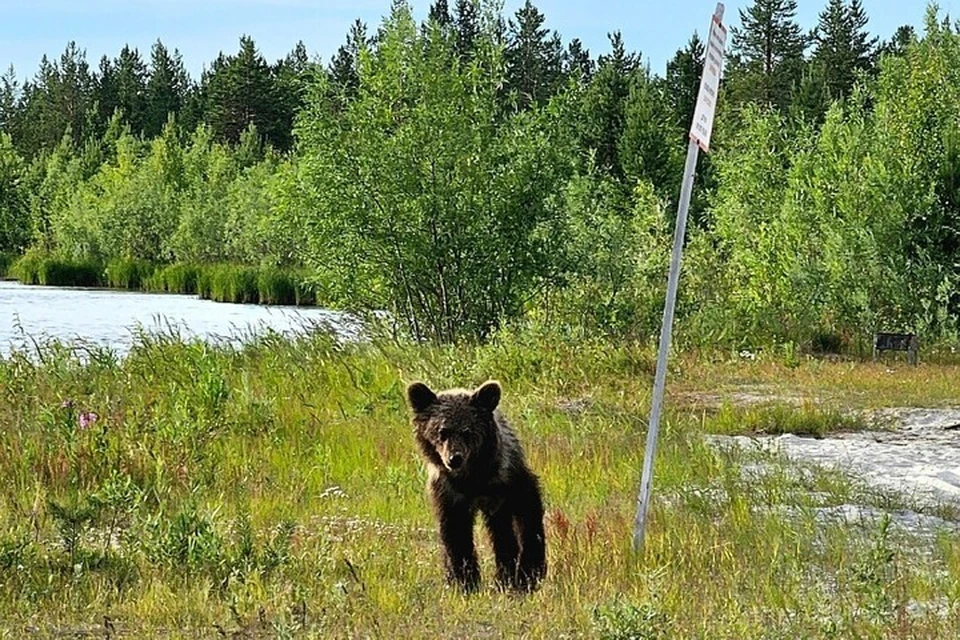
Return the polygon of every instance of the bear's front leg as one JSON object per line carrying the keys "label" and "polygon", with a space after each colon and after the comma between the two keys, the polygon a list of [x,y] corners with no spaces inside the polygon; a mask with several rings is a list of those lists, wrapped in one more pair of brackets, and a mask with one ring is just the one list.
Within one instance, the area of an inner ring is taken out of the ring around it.
{"label": "bear's front leg", "polygon": [[447,492],[434,491],[439,522],[441,540],[444,548],[445,562],[448,582],[457,584],[467,592],[475,591],[480,586],[480,570],[473,539],[473,527],[475,516],[475,508],[463,499],[458,500]]}
{"label": "bear's front leg", "polygon": [[484,513],[485,523],[489,533],[495,556],[497,568],[497,581],[500,587],[519,588],[519,562],[518,558],[520,550],[513,524],[513,513],[507,508],[502,508],[493,514]]}

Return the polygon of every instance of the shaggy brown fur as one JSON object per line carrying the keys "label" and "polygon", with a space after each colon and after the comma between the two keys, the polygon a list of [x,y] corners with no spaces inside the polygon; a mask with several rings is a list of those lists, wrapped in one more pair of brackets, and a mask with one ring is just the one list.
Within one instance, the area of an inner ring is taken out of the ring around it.
{"label": "shaggy brown fur", "polygon": [[496,381],[489,381],[474,391],[455,389],[436,394],[421,382],[413,382],[407,389],[407,399],[412,410],[416,439],[427,464],[429,473],[428,488],[438,518],[448,580],[471,592],[480,585],[480,573],[473,537],[473,528],[477,511],[481,513],[490,536],[496,560],[498,585],[522,591],[534,591],[546,574],[545,537],[543,523],[544,510],[538,480],[526,464],[521,446],[514,431],[497,408],[501,395],[501,387]]}

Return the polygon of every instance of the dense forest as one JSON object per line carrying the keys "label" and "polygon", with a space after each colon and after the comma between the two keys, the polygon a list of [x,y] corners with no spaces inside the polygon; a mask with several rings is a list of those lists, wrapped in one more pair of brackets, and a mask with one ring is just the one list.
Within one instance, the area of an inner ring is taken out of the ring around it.
{"label": "dense forest", "polygon": [[[157,41],[147,56],[130,46],[92,66],[80,45],[71,42],[57,59],[44,58],[32,79],[22,82],[13,68],[0,78],[0,250],[15,258],[13,276],[45,261],[92,265],[108,274],[126,264],[169,273],[186,265],[218,266],[296,272],[322,304],[360,310],[389,310],[405,334],[434,341],[485,338],[507,323],[524,322],[546,331],[646,340],[659,329],[674,211],[705,46],[696,33],[675,54],[661,77],[613,31],[607,51],[594,55],[578,39],[564,40],[531,1],[508,17],[486,2],[436,0],[421,23],[404,0],[397,0],[375,31],[357,20],[330,62],[312,60],[302,42],[274,64],[264,59],[251,37],[241,37],[237,53],[219,55],[197,79],[189,77],[180,54]],[[933,340],[956,341],[960,302],[960,27],[930,6],[922,34],[904,26],[887,42],[871,36],[861,0],[829,0],[811,33],[796,23],[796,0],[753,0],[731,34],[712,151],[699,165],[679,306],[678,336],[686,345],[750,346],[787,343],[806,348],[852,348],[875,330],[913,330]]]}

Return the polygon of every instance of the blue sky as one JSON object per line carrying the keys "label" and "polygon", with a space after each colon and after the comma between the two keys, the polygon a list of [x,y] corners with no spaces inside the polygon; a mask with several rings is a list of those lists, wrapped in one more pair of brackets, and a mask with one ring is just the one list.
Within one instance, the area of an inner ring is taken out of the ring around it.
{"label": "blue sky", "polygon": [[[213,60],[220,51],[236,52],[239,35],[251,34],[269,62],[283,56],[299,40],[303,40],[311,54],[328,61],[344,39],[348,26],[358,16],[373,29],[390,6],[387,0],[0,0],[0,66],[4,71],[12,62],[19,76],[32,76],[43,53],[58,57],[68,40],[75,40],[95,67],[103,53],[115,57],[125,42],[138,47],[147,59],[150,46],[158,37],[169,47],[179,49],[192,76],[198,77],[203,66]],[[595,56],[608,50],[606,33],[620,29],[629,49],[641,52],[655,72],[662,73],[666,62],[696,29],[703,36],[716,3],[710,0],[538,0],[534,2],[547,17],[547,26],[560,32],[565,41],[578,36]],[[872,32],[886,39],[902,24],[922,25],[927,0],[863,0]],[[799,0],[798,20],[804,28],[811,28],[827,0]],[[749,0],[727,1],[726,24],[738,23],[738,10],[751,4]],[[960,18],[960,0],[940,0],[941,11]],[[430,0],[412,0],[418,16],[426,15]],[[505,0],[505,11],[511,15],[524,0]]]}

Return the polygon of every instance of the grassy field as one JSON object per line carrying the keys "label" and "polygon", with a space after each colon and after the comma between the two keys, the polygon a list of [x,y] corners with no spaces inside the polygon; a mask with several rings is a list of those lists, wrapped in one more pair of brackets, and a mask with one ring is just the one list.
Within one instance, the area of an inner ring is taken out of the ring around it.
{"label": "grassy field", "polygon": [[[344,347],[321,335],[292,342],[275,336],[252,340],[241,350],[214,348],[169,336],[142,339],[124,360],[100,350],[74,351],[52,343],[0,361],[0,478],[0,637],[93,635],[111,637],[219,637],[640,638],[957,637],[960,633],[960,545],[955,534],[908,535],[884,522],[843,527],[817,516],[823,507],[860,503],[886,509],[917,506],[901,497],[879,492],[837,472],[797,467],[769,453],[711,448],[702,434],[791,431],[817,433],[868,426],[843,408],[960,405],[960,367],[953,365],[902,366],[799,359],[684,356],[673,368],[646,552],[636,556],[629,547],[653,370],[653,353],[643,347],[505,335],[490,345],[428,348],[382,342]],[[424,493],[425,473],[415,451],[403,397],[404,382],[421,378],[436,387],[473,385],[492,376],[504,383],[503,408],[516,425],[546,492],[549,575],[541,591],[527,598],[497,592],[491,585],[492,557],[484,540],[480,545],[484,590],[468,598],[444,586],[434,525]],[[744,394],[766,397],[770,402],[737,402]]]}

